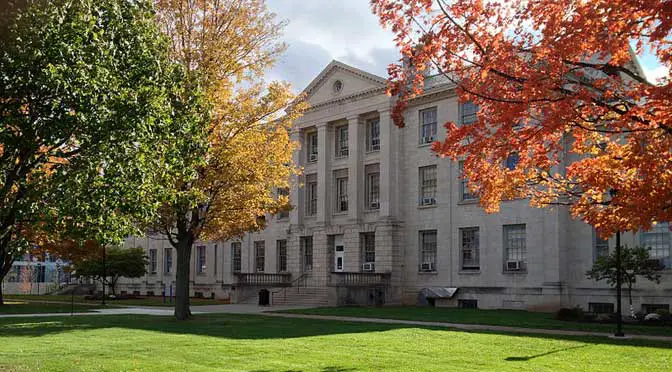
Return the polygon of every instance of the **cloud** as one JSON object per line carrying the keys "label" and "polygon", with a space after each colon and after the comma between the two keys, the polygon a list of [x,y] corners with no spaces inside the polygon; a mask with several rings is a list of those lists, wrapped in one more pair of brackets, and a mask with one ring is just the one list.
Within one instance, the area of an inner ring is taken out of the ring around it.
{"label": "cloud", "polygon": [[284,80],[290,82],[294,91],[298,92],[304,89],[310,83],[333,58],[329,52],[319,45],[298,40],[287,41],[288,47],[287,51],[280,57],[275,67],[267,73],[267,77],[273,80]]}
{"label": "cloud", "polygon": [[642,66],[647,79],[654,84],[660,82],[664,81],[665,79],[669,80],[670,76],[670,71],[668,67],[661,65],[653,67],[649,66]]}
{"label": "cloud", "polygon": [[387,66],[391,63],[398,61],[400,57],[400,55],[396,49],[392,48],[372,48],[366,55],[362,56],[349,51],[346,55],[338,57],[338,59],[345,63],[382,77],[387,77]]}

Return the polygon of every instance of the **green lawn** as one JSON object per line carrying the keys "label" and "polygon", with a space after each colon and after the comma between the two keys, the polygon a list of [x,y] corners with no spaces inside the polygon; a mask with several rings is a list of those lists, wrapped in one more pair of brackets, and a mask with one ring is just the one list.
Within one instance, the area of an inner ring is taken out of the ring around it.
{"label": "green lawn", "polygon": [[95,316],[0,319],[0,371],[128,371],[132,370],[147,371],[363,371],[593,371],[667,371],[672,363],[672,343],[573,337],[541,336],[459,332],[420,327],[298,319],[288,319],[249,315],[198,315],[191,321],[180,323],[169,317],[137,316]]}
{"label": "green lawn", "polygon": [[[110,305],[131,306],[163,306],[170,307],[174,306],[174,302],[172,303],[169,302],[163,303],[163,297],[145,297],[134,299],[114,300],[116,299],[107,299],[106,303]],[[72,299],[70,295],[5,295],[6,299],[24,300],[31,301],[49,301],[70,302]],[[221,304],[223,303],[216,300],[199,298],[191,298],[190,301],[193,306],[202,305],[208,305]],[[74,301],[76,302],[83,303],[100,304],[101,300],[85,300],[83,296],[75,296]]]}
{"label": "green lawn", "polygon": [[[616,325],[595,323],[564,321],[553,319],[553,314],[549,313],[531,312],[519,310],[486,310],[421,307],[337,307],[335,308],[323,308],[288,310],[284,312],[292,313],[340,316],[381,318],[453,323],[496,325],[530,328],[575,330],[603,332],[613,332]],[[626,333],[660,335],[672,336],[672,327],[666,326],[628,325],[627,323],[624,327]]]}
{"label": "green lawn", "polygon": [[[72,311],[73,309],[70,304],[50,303],[41,303],[29,302],[14,300],[5,300],[5,304],[0,307],[0,314],[20,314],[43,313],[67,313]],[[74,312],[90,312],[95,309],[99,306],[82,305],[74,305]]]}

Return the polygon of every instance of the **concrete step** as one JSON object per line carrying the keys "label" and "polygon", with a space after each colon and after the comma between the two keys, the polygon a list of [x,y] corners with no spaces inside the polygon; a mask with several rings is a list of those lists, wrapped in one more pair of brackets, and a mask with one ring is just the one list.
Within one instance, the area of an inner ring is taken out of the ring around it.
{"label": "concrete step", "polygon": [[328,304],[329,289],[322,287],[291,287],[281,290],[272,292],[271,304],[276,306],[289,305],[312,306],[327,306]]}

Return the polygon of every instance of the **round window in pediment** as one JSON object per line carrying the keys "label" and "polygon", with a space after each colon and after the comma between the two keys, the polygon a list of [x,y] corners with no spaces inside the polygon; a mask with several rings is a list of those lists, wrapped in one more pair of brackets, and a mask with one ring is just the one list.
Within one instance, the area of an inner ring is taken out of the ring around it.
{"label": "round window in pediment", "polygon": [[336,93],[338,93],[342,91],[343,86],[343,82],[340,80],[335,80],[333,84],[333,91]]}

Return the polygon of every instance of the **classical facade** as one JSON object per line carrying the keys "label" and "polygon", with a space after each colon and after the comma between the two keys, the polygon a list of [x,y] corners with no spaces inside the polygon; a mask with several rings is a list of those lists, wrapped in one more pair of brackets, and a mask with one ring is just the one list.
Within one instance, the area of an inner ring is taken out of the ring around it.
{"label": "classical facade", "polygon": [[[437,157],[430,149],[429,143],[446,135],[442,123],[450,120],[463,124],[475,120],[477,108],[469,104],[460,105],[453,86],[440,77],[428,77],[425,93],[411,102],[406,114],[406,128],[395,128],[390,116],[393,99],[385,95],[385,79],[333,60],[305,89],[311,109],[296,123],[291,137],[302,145],[293,158],[305,170],[288,192],[295,208],[287,214],[268,216],[268,228],[261,232],[248,234],[239,241],[197,243],[193,251],[192,294],[227,299],[233,302],[258,302],[260,291],[267,290],[272,304],[311,304],[315,305],[429,303],[439,306],[551,310],[563,306],[579,306],[607,311],[615,306],[614,292],[603,282],[597,283],[584,277],[596,257],[613,249],[613,241],[598,240],[590,226],[572,219],[565,208],[532,209],[526,200],[503,201],[500,214],[487,214],[477,206],[477,196],[469,192],[461,176],[460,163]],[[119,287],[130,292],[169,294],[174,284],[175,253],[168,242],[158,237],[129,238],[126,245],[146,247],[150,261],[149,273],[143,278],[125,282]],[[672,271],[666,271],[660,284],[639,281],[634,292],[635,306],[669,307],[672,302]],[[642,243],[653,248],[650,254],[670,267],[670,231],[667,224],[658,224],[653,232],[623,234],[623,242],[632,246]],[[515,167],[516,159],[512,156],[505,165]]]}

